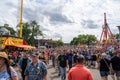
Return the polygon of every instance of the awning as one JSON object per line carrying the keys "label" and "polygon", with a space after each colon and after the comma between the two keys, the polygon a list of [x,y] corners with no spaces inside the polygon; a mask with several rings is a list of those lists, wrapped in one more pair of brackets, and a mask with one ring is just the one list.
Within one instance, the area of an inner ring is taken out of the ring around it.
{"label": "awning", "polygon": [[3,45],[8,46],[13,46],[14,45],[14,41],[13,43],[12,38],[7,38],[3,43]]}
{"label": "awning", "polygon": [[22,44],[15,44],[12,40],[12,38],[8,38],[3,42],[2,47],[3,50],[6,46],[13,46],[22,48],[27,49],[36,49],[36,47],[28,45]]}
{"label": "awning", "polygon": [[28,45],[16,44],[13,45],[16,47],[18,47],[28,49],[35,49],[35,47]]}

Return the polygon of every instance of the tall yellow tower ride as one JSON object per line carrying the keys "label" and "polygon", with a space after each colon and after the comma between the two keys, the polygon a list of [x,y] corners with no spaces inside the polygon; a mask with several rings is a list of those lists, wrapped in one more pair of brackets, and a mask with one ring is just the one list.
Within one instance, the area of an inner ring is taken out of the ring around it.
{"label": "tall yellow tower ride", "polygon": [[20,11],[20,30],[19,37],[22,38],[22,23],[23,25],[22,20],[23,8],[23,0],[21,0],[21,4]]}

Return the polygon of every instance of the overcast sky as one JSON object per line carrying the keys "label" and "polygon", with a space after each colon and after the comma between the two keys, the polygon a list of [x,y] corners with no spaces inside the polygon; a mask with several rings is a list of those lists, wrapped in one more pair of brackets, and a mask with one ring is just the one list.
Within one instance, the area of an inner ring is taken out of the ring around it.
{"label": "overcast sky", "polygon": [[[23,22],[28,22],[32,20],[36,20],[41,26],[40,28],[43,32],[45,35],[45,37],[50,39],[50,38],[54,39],[61,38],[65,42],[70,42],[72,39],[80,34],[92,34],[96,36],[99,39],[102,32],[102,27],[104,23],[104,12],[106,12],[107,16],[107,21],[110,28],[113,33],[118,33],[118,29],[116,26],[120,25],[120,0],[24,0],[23,17]],[[0,1],[0,25],[4,25],[6,23],[10,25],[11,27],[15,28],[15,26],[19,23],[20,5],[20,0],[4,0]]]}

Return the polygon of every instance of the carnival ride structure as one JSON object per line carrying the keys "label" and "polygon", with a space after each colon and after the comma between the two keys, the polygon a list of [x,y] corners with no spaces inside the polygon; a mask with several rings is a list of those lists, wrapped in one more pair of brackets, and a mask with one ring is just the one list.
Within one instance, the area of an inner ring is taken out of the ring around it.
{"label": "carnival ride structure", "polygon": [[98,46],[102,48],[101,49],[107,50],[108,48],[112,46],[113,47],[117,48],[118,46],[117,40],[111,31],[108,25],[106,17],[106,13],[104,13],[104,24],[102,28],[103,28],[102,31],[100,39],[99,43],[98,41]]}

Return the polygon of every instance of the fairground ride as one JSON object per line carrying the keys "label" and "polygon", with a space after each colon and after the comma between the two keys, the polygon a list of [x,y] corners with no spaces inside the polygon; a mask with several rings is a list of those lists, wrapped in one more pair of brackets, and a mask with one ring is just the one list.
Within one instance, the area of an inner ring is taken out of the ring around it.
{"label": "fairground ride", "polygon": [[107,51],[109,47],[113,46],[115,48],[119,47],[118,46],[117,40],[111,31],[108,25],[106,17],[106,13],[104,13],[104,24],[102,28],[103,28],[102,31],[101,35],[100,40],[98,43],[99,48],[101,48],[101,49],[106,51],[106,49]]}

